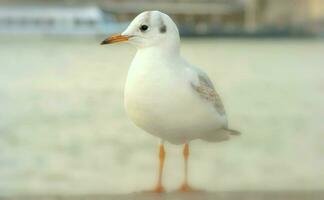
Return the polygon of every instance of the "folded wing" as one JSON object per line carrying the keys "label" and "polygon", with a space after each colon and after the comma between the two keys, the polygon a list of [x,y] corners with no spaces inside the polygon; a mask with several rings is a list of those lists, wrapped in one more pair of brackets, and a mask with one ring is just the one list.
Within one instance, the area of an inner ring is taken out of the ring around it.
{"label": "folded wing", "polygon": [[198,78],[198,82],[191,82],[191,85],[195,92],[196,92],[204,99],[212,104],[220,115],[225,115],[225,110],[222,102],[220,97],[214,88],[213,84],[212,83],[206,74],[200,70],[198,71],[197,72]]}

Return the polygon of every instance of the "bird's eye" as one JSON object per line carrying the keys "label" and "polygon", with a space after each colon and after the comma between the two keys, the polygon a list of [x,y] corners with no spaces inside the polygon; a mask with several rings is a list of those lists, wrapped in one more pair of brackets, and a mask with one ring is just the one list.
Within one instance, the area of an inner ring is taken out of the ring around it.
{"label": "bird's eye", "polygon": [[146,32],[144,31],[148,30],[148,26],[146,25],[141,25],[139,29],[143,32]]}

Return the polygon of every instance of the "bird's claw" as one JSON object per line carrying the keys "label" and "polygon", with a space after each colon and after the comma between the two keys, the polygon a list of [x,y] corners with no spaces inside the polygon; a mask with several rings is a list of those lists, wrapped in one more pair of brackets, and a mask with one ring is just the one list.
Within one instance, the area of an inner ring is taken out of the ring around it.
{"label": "bird's claw", "polygon": [[183,184],[182,184],[180,188],[177,190],[180,192],[186,193],[187,192],[200,192],[200,191],[193,188],[186,183],[185,183]]}
{"label": "bird's claw", "polygon": [[165,191],[164,187],[161,185],[156,186],[154,189],[151,190],[145,191],[143,192],[147,193],[157,193],[158,194],[166,192]]}

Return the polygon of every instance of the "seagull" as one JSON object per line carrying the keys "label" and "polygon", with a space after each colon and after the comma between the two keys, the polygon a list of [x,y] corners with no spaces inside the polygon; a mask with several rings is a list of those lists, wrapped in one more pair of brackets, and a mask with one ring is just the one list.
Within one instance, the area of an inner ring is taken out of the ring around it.
{"label": "seagull", "polygon": [[162,179],[165,156],[165,150],[164,145],[165,141],[174,144],[183,145],[184,169],[184,180],[179,190],[183,192],[189,192],[194,190],[188,183],[188,170],[189,142],[196,139],[200,139],[210,142],[218,142],[227,140],[240,134],[239,132],[228,128],[225,110],[222,102],[211,81],[205,72],[198,68],[190,64],[180,56],[180,38],[178,29],[175,23],[168,15],[158,11],[145,11],[136,16],[124,32],[110,36],[100,43],[100,45],[126,42],[136,47],[137,51],[135,56],[132,61],[127,77],[124,93],[124,102],[127,114],[136,125],[148,133],[159,138],[159,167],[158,178],[156,186],[152,191],[158,193],[166,191],[163,186]]}

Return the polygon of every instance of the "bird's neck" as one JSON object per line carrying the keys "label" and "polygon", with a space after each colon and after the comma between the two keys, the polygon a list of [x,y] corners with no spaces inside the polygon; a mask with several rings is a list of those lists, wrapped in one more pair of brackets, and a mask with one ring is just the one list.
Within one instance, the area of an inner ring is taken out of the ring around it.
{"label": "bird's neck", "polygon": [[137,54],[138,56],[142,56],[154,58],[168,58],[179,57],[180,53],[180,48],[175,46],[157,45],[153,46],[139,49],[137,50]]}

